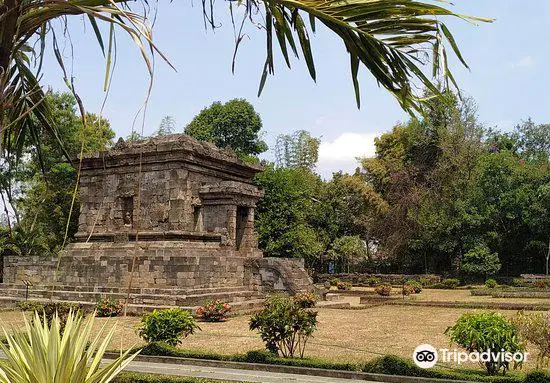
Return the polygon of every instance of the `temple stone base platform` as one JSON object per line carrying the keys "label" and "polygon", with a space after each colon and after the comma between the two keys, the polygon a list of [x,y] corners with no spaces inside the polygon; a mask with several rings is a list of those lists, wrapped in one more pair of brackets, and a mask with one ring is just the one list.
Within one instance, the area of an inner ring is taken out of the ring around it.
{"label": "temple stone base platform", "polygon": [[[73,243],[62,256],[56,277],[57,258],[29,257],[10,256],[4,258],[4,283],[0,284],[0,304],[8,306],[25,299],[43,302],[51,300],[58,301],[77,302],[92,309],[99,299],[111,298],[123,302],[128,297],[128,312],[133,314],[170,307],[181,307],[192,310],[212,299],[219,299],[233,305],[233,313],[253,312],[261,307],[266,294],[277,292],[292,293],[311,290],[312,282],[303,267],[303,262],[297,259],[263,258],[261,252],[241,252],[228,249],[216,242],[152,242],[117,244],[113,243]],[[128,289],[133,261],[134,271],[129,297]],[[52,290],[54,278],[57,282]],[[30,284],[28,291],[25,282]]]}

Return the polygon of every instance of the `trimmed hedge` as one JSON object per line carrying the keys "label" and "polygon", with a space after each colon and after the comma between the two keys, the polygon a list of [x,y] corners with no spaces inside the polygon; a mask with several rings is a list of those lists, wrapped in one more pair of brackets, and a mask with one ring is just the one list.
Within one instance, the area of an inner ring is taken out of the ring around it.
{"label": "trimmed hedge", "polygon": [[185,377],[168,376],[152,374],[147,374],[128,372],[123,372],[112,380],[113,383],[222,383],[226,381],[224,381],[201,378]]}
{"label": "trimmed hedge", "polygon": [[[296,359],[289,359],[281,358],[264,350],[258,351],[250,351],[245,354],[224,355],[208,352],[180,349],[161,342],[153,342],[142,348],[141,355],[163,356],[241,362],[314,368],[349,371],[359,371],[370,373],[458,380],[466,380],[493,383],[550,383],[550,373],[545,371],[534,371],[527,374],[512,372],[504,376],[486,376],[483,371],[471,369],[456,369],[444,368],[422,369],[415,365],[412,361],[405,358],[393,355],[382,356],[361,364],[329,362],[313,358]],[[138,380],[138,383],[158,383],[181,382],[179,381],[152,381]],[[132,381],[126,380],[115,382],[119,383],[128,383]]]}

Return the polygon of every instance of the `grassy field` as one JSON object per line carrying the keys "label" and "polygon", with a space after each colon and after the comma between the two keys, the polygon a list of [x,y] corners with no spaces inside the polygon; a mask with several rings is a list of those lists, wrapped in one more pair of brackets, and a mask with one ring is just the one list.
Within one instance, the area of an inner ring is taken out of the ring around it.
{"label": "grassy field", "polygon": [[[359,310],[319,309],[318,328],[306,351],[306,356],[319,358],[335,362],[362,362],[383,354],[394,354],[410,358],[415,347],[424,343],[431,344],[437,348],[449,348],[449,338],[443,334],[448,326],[452,325],[461,314],[475,310],[426,307],[421,308],[406,306],[378,306]],[[225,323],[199,323],[202,330],[184,340],[181,347],[225,354],[245,353],[250,350],[263,349],[263,344],[258,335],[248,329],[249,316],[233,317]],[[116,324],[115,336],[110,346],[111,349],[126,349],[143,343],[136,334],[135,330],[141,319],[137,317],[125,318],[97,318],[95,325],[98,331],[104,324],[108,330]],[[1,312],[0,321],[3,326],[18,328],[23,324],[22,312]],[[515,316],[515,311],[503,311],[505,316]],[[532,361],[525,366],[526,370],[535,367]],[[535,350],[530,347],[531,358],[535,357]]]}

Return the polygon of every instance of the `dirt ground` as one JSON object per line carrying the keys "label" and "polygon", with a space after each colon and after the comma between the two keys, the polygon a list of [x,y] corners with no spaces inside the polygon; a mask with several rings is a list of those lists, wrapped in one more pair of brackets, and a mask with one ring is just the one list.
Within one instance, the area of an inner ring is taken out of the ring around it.
{"label": "dirt ground", "polygon": [[[426,307],[394,306],[378,306],[360,310],[319,309],[318,328],[306,349],[306,356],[319,358],[336,362],[363,362],[380,355],[395,354],[410,358],[415,347],[421,344],[428,343],[437,348],[449,348],[449,338],[443,334],[446,328],[454,323],[461,314],[475,310]],[[263,348],[263,344],[257,333],[248,330],[249,315],[230,318],[226,323],[199,323],[202,330],[184,340],[180,347],[226,354],[243,353],[251,350]],[[139,324],[140,317],[128,317],[126,318],[96,318],[95,327],[98,332],[104,324],[106,330],[116,325],[115,335],[109,349],[126,349],[143,343],[136,334],[136,328]],[[0,325],[10,328],[23,325],[23,314],[19,312],[1,312],[0,317]],[[507,316],[515,316],[515,311],[502,311]],[[534,362],[530,361],[524,368],[529,369],[534,367]],[[532,360],[535,353],[534,348],[528,348]]]}

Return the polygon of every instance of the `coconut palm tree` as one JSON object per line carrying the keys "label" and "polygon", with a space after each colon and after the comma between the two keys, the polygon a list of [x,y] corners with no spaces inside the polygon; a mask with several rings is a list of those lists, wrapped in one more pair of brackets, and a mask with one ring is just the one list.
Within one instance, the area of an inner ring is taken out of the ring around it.
{"label": "coconut palm tree", "polygon": [[[277,40],[281,52],[289,68],[291,54],[298,56],[300,51],[307,64],[310,76],[315,80],[316,74],[309,34],[315,31],[315,23],[319,21],[339,37],[349,53],[352,78],[359,106],[358,70],[362,66],[367,69],[381,85],[394,95],[402,107],[409,112],[421,110],[421,100],[415,90],[427,89],[437,94],[439,90],[422,70],[424,64],[433,63],[433,74],[441,73],[448,81],[455,82],[447,66],[446,45],[450,46],[460,61],[466,64],[450,31],[440,19],[445,16],[458,17],[468,21],[491,21],[457,14],[434,1],[396,0],[244,0],[236,2],[228,0],[230,11],[235,7],[245,7],[242,25],[247,21],[264,27],[267,38],[267,55],[260,83],[260,93],[268,75],[273,73],[273,41]],[[69,17],[81,15],[87,18],[109,62],[111,55],[113,30],[116,26],[132,36],[149,68],[151,54],[155,51],[147,14],[149,0],[139,2],[123,0],[0,0],[0,133],[3,152],[19,154],[24,146],[31,142],[38,146],[41,132],[46,131],[57,137],[40,82],[41,62],[46,50],[46,36],[51,36],[53,52],[65,72],[57,41],[60,34],[51,22],[58,20],[65,24]],[[214,28],[212,0],[203,0],[205,20]],[[98,26],[102,21],[111,25],[109,39],[104,39]],[[65,75],[66,84],[71,88],[72,80]],[[143,5],[139,14],[131,10]]]}

